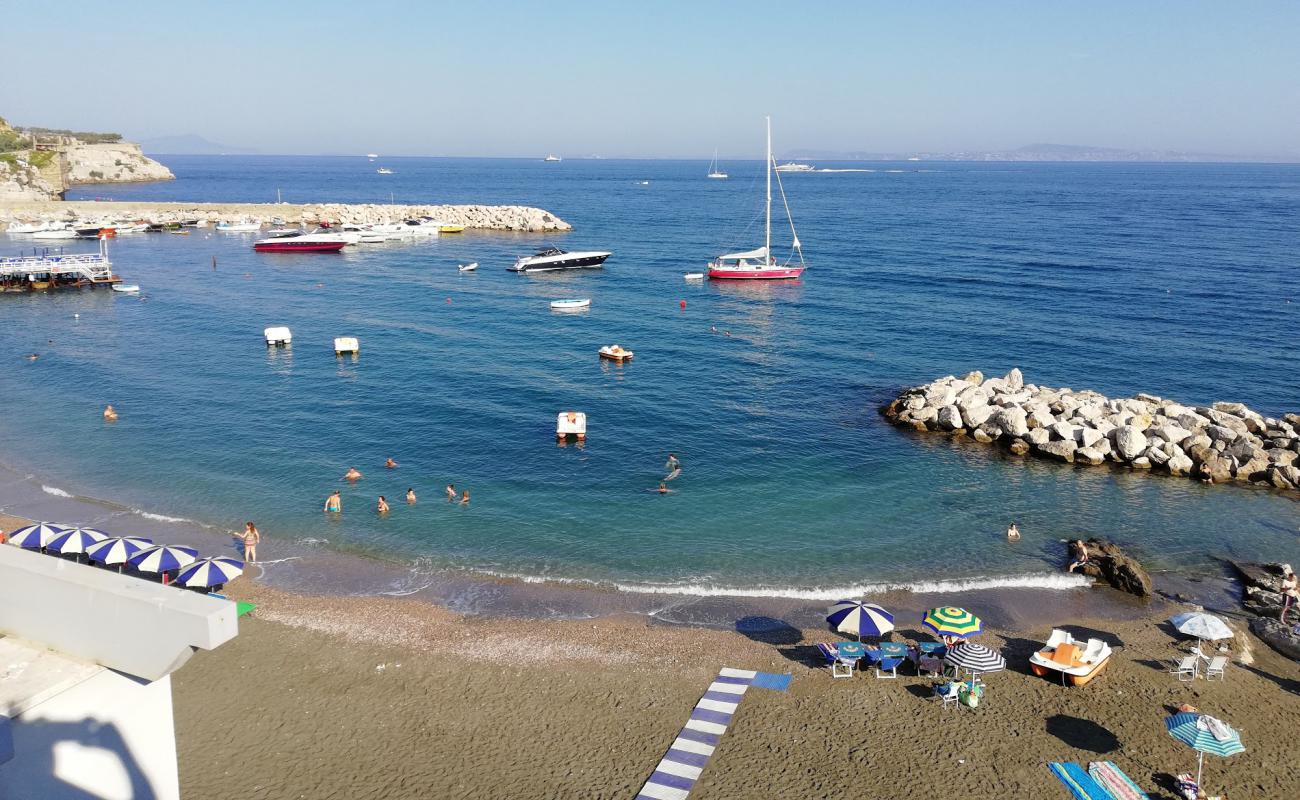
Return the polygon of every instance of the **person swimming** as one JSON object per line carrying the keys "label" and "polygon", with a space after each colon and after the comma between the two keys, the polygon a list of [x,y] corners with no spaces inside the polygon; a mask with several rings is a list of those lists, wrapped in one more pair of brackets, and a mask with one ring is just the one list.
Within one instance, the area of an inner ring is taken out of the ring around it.
{"label": "person swimming", "polygon": [[1006,531],[1006,536],[1009,541],[1018,541],[1021,537],[1017,524],[1013,521]]}
{"label": "person swimming", "polygon": [[412,488],[408,488],[406,495],[406,502],[409,504],[415,504],[417,501],[416,494]]}
{"label": "person swimming", "polygon": [[351,481],[355,481],[363,477],[362,473],[354,467],[351,467],[344,476],[345,479]]}
{"label": "person swimming", "polygon": [[377,513],[382,515],[387,514],[390,510],[389,504],[387,502],[385,497],[381,495],[378,497],[377,506]]}
{"label": "person swimming", "polygon": [[469,504],[470,500],[470,493],[468,490],[464,490],[459,502],[463,505]]}
{"label": "person swimming", "polygon": [[668,459],[664,468],[670,471],[679,471],[681,467],[680,461],[678,459],[675,454],[670,452],[668,455]]}
{"label": "person swimming", "polygon": [[456,490],[454,484],[448,484],[445,490],[448,502],[455,502],[457,498]]}
{"label": "person swimming", "polygon": [[106,406],[103,412],[103,418],[107,421],[117,421],[118,417],[117,413],[111,404]]}
{"label": "person swimming", "polygon": [[337,490],[330,494],[325,502],[324,511],[328,513],[341,513],[341,492]]}
{"label": "person swimming", "polygon": [[656,491],[660,494],[666,494],[670,492],[669,488],[667,486],[665,482],[661,482],[658,487]]}
{"label": "person swimming", "polygon": [[384,466],[389,469],[394,469],[398,467],[398,463],[392,458],[388,458],[386,461]]}

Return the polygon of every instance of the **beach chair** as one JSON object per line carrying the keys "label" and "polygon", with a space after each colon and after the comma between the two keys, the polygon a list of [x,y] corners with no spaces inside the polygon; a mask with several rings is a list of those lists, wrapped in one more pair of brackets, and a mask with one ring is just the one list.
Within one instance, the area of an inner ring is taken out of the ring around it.
{"label": "beach chair", "polygon": [[1229,659],[1225,656],[1214,656],[1205,668],[1204,676],[1208,681],[1217,675],[1221,681],[1225,679],[1225,672]]}
{"label": "beach chair", "polygon": [[936,687],[936,694],[941,700],[941,709],[945,709],[950,706],[955,706],[960,707],[959,699],[959,695],[961,684],[956,682],[950,682]]}
{"label": "beach chair", "polygon": [[826,643],[817,643],[816,647],[821,654],[825,658],[834,678],[849,677],[853,676],[854,662],[850,661],[841,660],[837,650],[834,646]]}
{"label": "beach chair", "polygon": [[882,655],[880,659],[875,665],[876,678],[888,678],[895,679],[898,677],[897,668],[905,660],[905,656],[888,656]]}
{"label": "beach chair", "polygon": [[1179,661],[1171,665],[1170,670],[1170,674],[1175,674],[1180,682],[1194,681],[1198,673],[1199,663],[1199,659],[1197,655],[1193,654],[1184,657]]}

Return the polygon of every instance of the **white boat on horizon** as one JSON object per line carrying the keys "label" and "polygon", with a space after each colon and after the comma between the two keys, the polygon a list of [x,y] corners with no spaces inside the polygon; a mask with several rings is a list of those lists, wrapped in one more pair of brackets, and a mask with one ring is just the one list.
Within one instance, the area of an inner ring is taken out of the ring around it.
{"label": "white boat on horizon", "polygon": [[377,174],[385,175],[389,175],[394,174],[392,170],[388,168],[382,167],[376,170]]}
{"label": "white boat on horizon", "polygon": [[464,272],[472,272],[478,269],[478,262],[473,262],[471,263],[462,265],[458,265],[458,271],[463,273]]}
{"label": "white boat on horizon", "polygon": [[775,171],[780,172],[814,172],[815,168],[813,165],[794,162],[788,162],[774,167]]}
{"label": "white boat on horizon", "polygon": [[543,160],[546,162],[558,162],[562,161],[562,158],[553,154],[548,154]]}
{"label": "white boat on horizon", "polygon": [[373,160],[379,157],[377,153],[369,153],[365,155],[369,159]]}
{"label": "white boat on horizon", "polygon": [[[770,117],[766,117],[767,142],[766,157],[766,171],[765,237],[763,246],[751,250],[720,255],[709,264],[707,274],[710,279],[755,280],[790,279],[798,278],[806,268],[800,244],[780,178],[779,167],[775,167],[772,154]],[[772,208],[772,176],[777,173],[777,185],[792,233],[791,254],[784,264],[779,263],[771,254],[772,236],[771,216]]]}
{"label": "white boat on horizon", "polygon": [[709,171],[706,177],[712,179],[728,179],[728,174],[719,170],[717,160],[718,152],[716,148],[712,161],[710,162]]}

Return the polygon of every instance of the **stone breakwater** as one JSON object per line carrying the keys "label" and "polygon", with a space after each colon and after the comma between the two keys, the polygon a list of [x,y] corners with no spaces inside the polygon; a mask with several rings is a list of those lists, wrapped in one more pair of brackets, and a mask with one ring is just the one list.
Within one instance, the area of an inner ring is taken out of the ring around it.
{"label": "stone breakwater", "polygon": [[113,220],[163,223],[197,220],[215,223],[224,220],[254,219],[266,224],[369,223],[397,222],[406,219],[427,216],[448,224],[462,225],[469,229],[536,233],[569,231],[573,226],[544,209],[522,206],[454,205],[327,204],[286,204],[171,203],[80,201],[14,202],[0,204],[0,224],[49,220],[69,221],[80,220],[96,221]]}
{"label": "stone breakwater", "polygon": [[1092,391],[1042,387],[1025,383],[1019,368],[1004,376],[985,379],[979,370],[962,377],[947,376],[921,386],[909,388],[880,410],[894,424],[1003,446],[1016,456],[1029,454],[1069,463],[1099,465],[1109,462],[1116,465],[1217,482],[1244,482],[1293,491],[1300,488],[1300,414],[1285,414],[1281,419],[1264,416],[1237,402],[1217,402],[1210,406],[1189,406],[1148,394],[1113,399]]}

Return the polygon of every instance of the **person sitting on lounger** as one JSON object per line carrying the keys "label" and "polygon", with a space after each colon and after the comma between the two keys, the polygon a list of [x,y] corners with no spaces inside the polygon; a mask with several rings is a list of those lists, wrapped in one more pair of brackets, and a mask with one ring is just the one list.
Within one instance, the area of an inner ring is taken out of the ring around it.
{"label": "person sitting on lounger", "polygon": [[1073,573],[1076,569],[1087,565],[1089,561],[1089,556],[1086,544],[1081,538],[1072,543],[1073,554],[1073,558],[1066,571]]}

